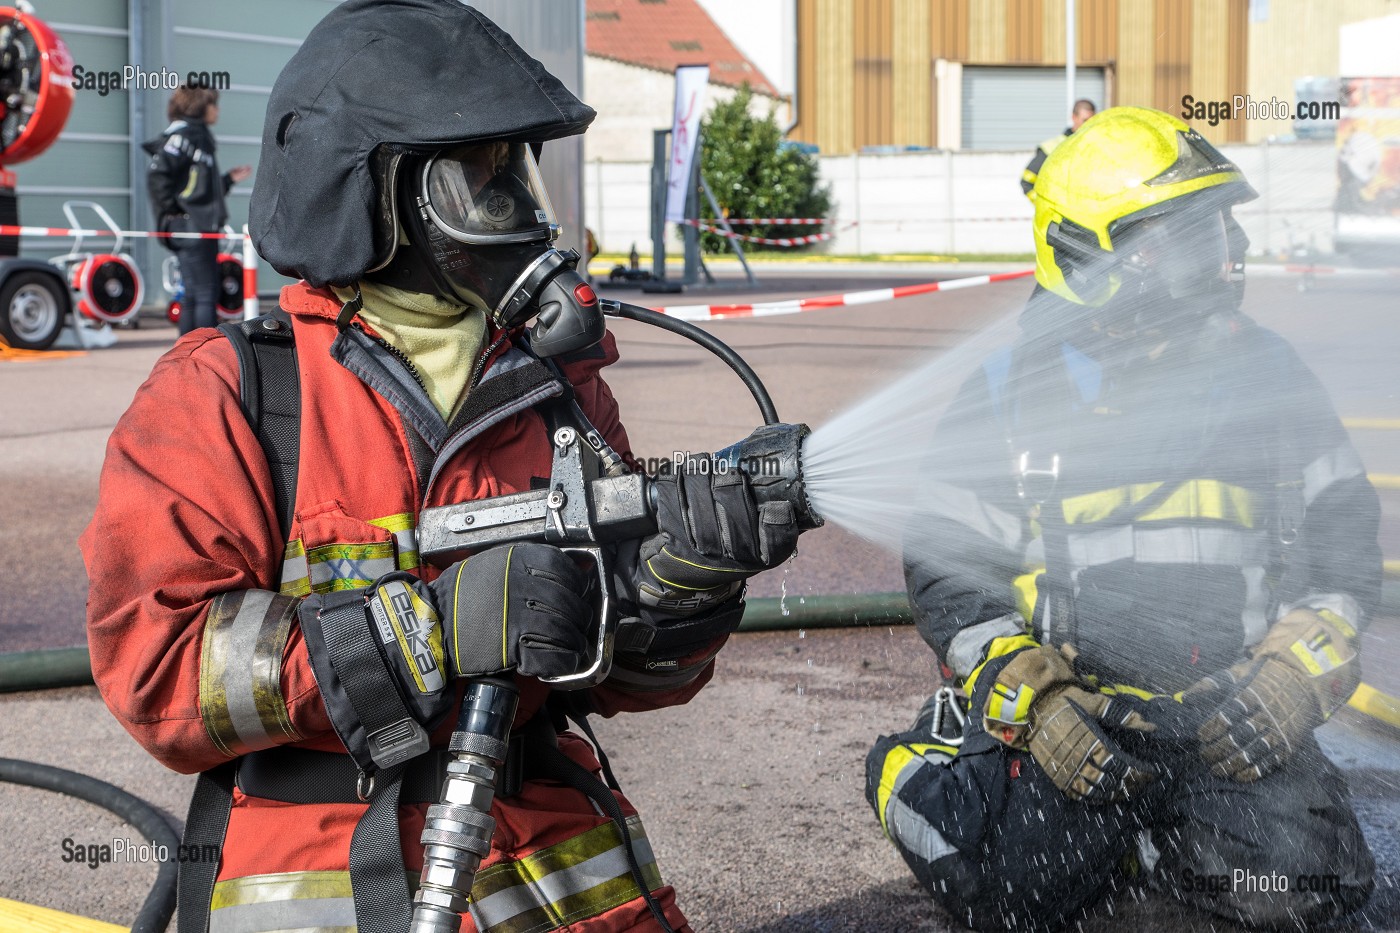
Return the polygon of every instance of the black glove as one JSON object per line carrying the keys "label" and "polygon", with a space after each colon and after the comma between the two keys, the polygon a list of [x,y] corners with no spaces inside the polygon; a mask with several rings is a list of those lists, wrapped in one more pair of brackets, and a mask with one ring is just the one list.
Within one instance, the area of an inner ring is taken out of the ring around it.
{"label": "black glove", "polygon": [[583,668],[590,649],[589,634],[593,624],[593,609],[587,597],[591,580],[563,550],[540,542],[498,546],[449,567],[430,587],[441,616],[448,670],[456,676],[473,677],[514,670],[531,677],[550,677],[571,674]]}
{"label": "black glove", "polygon": [[[687,471],[655,478],[658,532],[642,541],[634,563],[627,570],[629,594],[643,614],[673,618],[693,616],[710,611],[735,596],[748,577],[781,564],[794,553],[799,530],[795,508],[786,500],[759,504],[746,474],[736,469],[721,470],[709,458],[687,459]],[[695,468],[703,462],[712,466],[703,474]]]}

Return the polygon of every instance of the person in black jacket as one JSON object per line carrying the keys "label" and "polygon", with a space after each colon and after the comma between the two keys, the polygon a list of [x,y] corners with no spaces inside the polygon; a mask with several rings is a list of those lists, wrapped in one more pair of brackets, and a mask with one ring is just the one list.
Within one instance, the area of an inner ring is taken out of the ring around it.
{"label": "person in black jacket", "polygon": [[[241,165],[220,176],[215,156],[215,143],[210,128],[218,119],[218,91],[185,85],[173,92],[168,105],[169,124],[160,136],[142,146],[152,156],[148,171],[148,190],[159,231],[214,233],[221,231],[227,221],[225,197],[232,185],[251,176],[251,166]],[[163,240],[177,255],[186,294],[178,325],[182,335],[197,327],[216,326],[219,283],[217,239],[177,239]]]}
{"label": "person in black jacket", "polygon": [[[1374,863],[1338,769],[1322,754],[1312,732],[1345,703],[1360,681],[1358,635],[1380,598],[1379,500],[1323,388],[1287,342],[1238,312],[1245,238],[1230,209],[1256,196],[1238,168],[1183,122],[1158,111],[1123,106],[1093,117],[1046,160],[1034,190],[1037,287],[1020,319],[1021,335],[970,376],[934,432],[925,490],[905,536],[905,578],[918,629],[968,699],[936,693],[908,732],[880,738],[867,758],[867,796],[888,836],[938,903],[976,929],[1038,930],[1070,925],[1130,870],[1171,896],[1248,926],[1309,928],[1364,905],[1373,887]],[[967,717],[960,735],[950,735],[948,705],[961,702]]]}

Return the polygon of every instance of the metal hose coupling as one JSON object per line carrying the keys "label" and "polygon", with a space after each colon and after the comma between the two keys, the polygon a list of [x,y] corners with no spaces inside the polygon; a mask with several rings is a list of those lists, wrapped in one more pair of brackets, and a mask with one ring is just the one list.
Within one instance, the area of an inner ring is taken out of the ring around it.
{"label": "metal hose coupling", "polygon": [[791,503],[796,511],[799,527],[805,531],[821,526],[825,521],[815,509],[807,496],[803,468],[803,445],[811,430],[806,424],[774,423],[761,426],[745,439],[715,453],[714,457],[747,474],[759,504],[786,500]]}
{"label": "metal hose coupling", "polygon": [[469,682],[449,747],[454,759],[448,763],[441,802],[429,808],[420,841],[425,845],[420,885],[414,897],[411,933],[458,933],[479,864],[490,852],[495,823],[490,815],[498,770],[507,757],[510,730],[519,697],[513,682],[503,678],[481,678]]}

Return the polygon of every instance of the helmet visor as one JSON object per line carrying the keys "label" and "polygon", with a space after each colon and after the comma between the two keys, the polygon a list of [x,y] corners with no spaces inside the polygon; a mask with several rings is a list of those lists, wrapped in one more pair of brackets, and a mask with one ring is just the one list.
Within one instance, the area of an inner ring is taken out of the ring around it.
{"label": "helmet visor", "polygon": [[430,220],[447,236],[464,243],[480,245],[551,240],[558,235],[558,225],[531,149],[527,144],[498,141],[465,145],[442,151],[426,163],[421,177],[421,197]]}
{"label": "helmet visor", "polygon": [[1113,234],[1113,252],[1126,269],[1142,274],[1154,274],[1164,282],[1174,297],[1183,297],[1209,288],[1212,283],[1224,280],[1231,265],[1230,233],[1227,223],[1228,215],[1217,208],[1153,216],[1125,225]]}

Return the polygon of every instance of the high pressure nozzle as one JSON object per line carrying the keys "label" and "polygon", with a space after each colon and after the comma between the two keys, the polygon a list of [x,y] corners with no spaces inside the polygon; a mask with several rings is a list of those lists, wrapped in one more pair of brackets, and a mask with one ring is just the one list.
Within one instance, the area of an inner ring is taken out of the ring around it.
{"label": "high pressure nozzle", "polygon": [[821,526],[825,521],[815,510],[806,494],[803,466],[803,445],[811,430],[806,424],[764,424],[742,441],[715,453],[714,457],[747,474],[760,504],[777,501],[789,501],[796,511],[799,527],[805,531]]}

